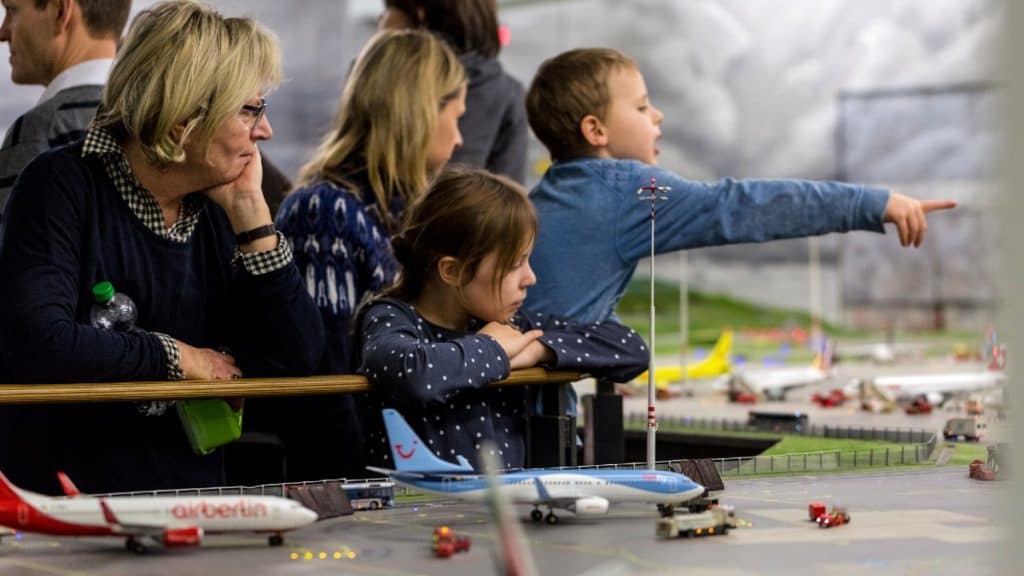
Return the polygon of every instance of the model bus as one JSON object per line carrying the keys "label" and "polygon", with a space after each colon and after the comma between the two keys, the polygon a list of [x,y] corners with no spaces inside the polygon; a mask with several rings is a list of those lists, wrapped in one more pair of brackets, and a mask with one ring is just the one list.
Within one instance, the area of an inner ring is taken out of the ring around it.
{"label": "model bus", "polygon": [[342,486],[354,510],[374,510],[392,507],[394,503],[394,481],[386,480],[369,480],[353,482],[346,482]]}
{"label": "model bus", "polygon": [[758,429],[773,432],[794,432],[799,433],[804,431],[808,425],[808,418],[807,414],[799,412],[766,412],[750,411],[748,414],[748,425]]}

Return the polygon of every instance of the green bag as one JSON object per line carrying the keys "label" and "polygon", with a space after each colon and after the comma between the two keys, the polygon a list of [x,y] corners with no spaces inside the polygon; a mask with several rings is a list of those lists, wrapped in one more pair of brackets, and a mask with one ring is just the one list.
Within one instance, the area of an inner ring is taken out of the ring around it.
{"label": "green bag", "polygon": [[238,439],[241,435],[243,411],[244,407],[235,412],[228,403],[221,399],[211,398],[207,399],[199,399],[181,400],[176,403],[179,416],[193,450],[200,455],[209,454],[216,448]]}

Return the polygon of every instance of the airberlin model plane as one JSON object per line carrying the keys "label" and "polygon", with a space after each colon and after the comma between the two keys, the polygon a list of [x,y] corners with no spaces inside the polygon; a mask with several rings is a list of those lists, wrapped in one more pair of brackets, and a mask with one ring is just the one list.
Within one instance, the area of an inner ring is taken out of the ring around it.
{"label": "airberlin model plane", "polygon": [[65,536],[113,536],[126,538],[126,548],[136,552],[144,552],[143,540],[161,544],[167,547],[197,546],[205,533],[240,532],[270,532],[269,543],[276,546],[283,543],[283,532],[310,524],[317,519],[317,514],[293,500],[269,496],[146,496],[105,498],[81,494],[67,476],[62,473],[58,475],[66,497],[52,497],[17,488],[0,472],[0,525],[19,531]]}

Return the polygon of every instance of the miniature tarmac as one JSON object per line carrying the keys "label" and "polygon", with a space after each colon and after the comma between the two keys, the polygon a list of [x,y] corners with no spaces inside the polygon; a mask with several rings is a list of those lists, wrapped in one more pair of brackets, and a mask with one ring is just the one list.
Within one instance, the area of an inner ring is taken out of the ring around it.
{"label": "miniature tarmac", "polygon": [[[874,413],[861,410],[857,398],[850,399],[840,407],[822,408],[810,400],[814,392],[826,393],[831,389],[845,387],[853,378],[868,378],[880,375],[965,372],[985,370],[985,365],[978,363],[955,363],[947,361],[910,361],[892,365],[879,365],[863,362],[849,362],[835,366],[833,378],[824,383],[795,389],[788,393],[785,401],[763,401],[755,404],[729,403],[723,390],[715,390],[709,381],[693,381],[675,387],[690,396],[657,401],[657,413],[660,418],[697,417],[708,420],[719,419],[746,422],[749,411],[792,412],[797,411],[807,414],[811,425],[925,429],[939,433],[948,419],[967,415],[957,401],[936,409],[930,414],[907,415],[901,410],[885,413]],[[987,409],[981,417],[988,425],[988,443],[1010,440],[1009,424],[996,418],[996,409]],[[623,410],[627,419],[633,415],[645,421],[647,412],[646,390],[641,386],[635,396],[623,399]],[[593,392],[593,380],[588,380],[574,385],[580,396]],[[669,357],[662,357],[659,362],[663,364],[679,361]]]}
{"label": "miniature tarmac", "polygon": [[[655,538],[656,510],[646,505],[614,504],[606,517],[580,519],[562,510],[559,525],[535,524],[528,520],[529,506],[517,506],[540,575],[700,574],[717,575],[750,574],[883,574],[993,574],[999,571],[1000,550],[1009,538],[1008,521],[999,516],[1009,484],[969,480],[965,465],[908,471],[730,480],[720,498],[722,503],[734,505],[741,526],[726,535],[664,541]],[[451,502],[437,502],[417,506],[407,505],[323,521],[285,535],[284,547],[271,548],[263,535],[208,535],[200,548],[160,549],[139,555],[126,551],[119,538],[62,539],[34,534],[0,542],[0,574],[7,576],[40,576],[244,574],[248,576],[293,574],[372,575],[495,575],[491,551],[495,546],[485,506]],[[471,550],[448,559],[433,558],[428,546],[434,526],[444,524],[473,539]],[[824,530],[808,519],[807,505],[812,499],[848,507],[851,524]]]}

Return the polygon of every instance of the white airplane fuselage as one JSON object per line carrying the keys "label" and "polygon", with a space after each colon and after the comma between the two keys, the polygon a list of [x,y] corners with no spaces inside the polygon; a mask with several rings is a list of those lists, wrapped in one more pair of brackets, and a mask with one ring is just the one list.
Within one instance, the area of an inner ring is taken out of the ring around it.
{"label": "white airplane fuselage", "polygon": [[[670,472],[643,470],[567,471],[537,471],[512,472],[499,475],[500,488],[512,502],[524,504],[547,504],[550,500],[566,501],[600,497],[610,503],[625,502],[642,502],[658,504],[677,504],[686,502],[700,496],[705,488],[683,475]],[[487,496],[486,478],[481,475],[470,474],[461,476],[448,474],[441,476],[427,476],[421,479],[404,478],[396,476],[395,480],[428,492],[469,501],[483,501]]]}
{"label": "white airplane fuselage", "polygon": [[[19,531],[61,535],[121,535],[187,528],[198,528],[207,533],[230,532],[280,532],[304,526],[316,520],[316,514],[295,501],[271,496],[258,496],[114,497],[102,498],[85,495],[69,497],[50,497],[21,489],[7,483],[7,488],[17,497],[6,497],[0,500],[0,524]],[[116,523],[104,512],[104,504],[116,519]]]}
{"label": "white airplane fuselage", "polygon": [[989,371],[940,374],[928,374],[881,376],[873,378],[873,382],[878,389],[897,398],[906,398],[935,393],[946,394],[965,393],[995,388],[1003,384],[1006,378],[1005,372],[994,370]]}
{"label": "white airplane fuselage", "polygon": [[782,368],[744,371],[735,373],[735,377],[744,386],[755,392],[770,396],[783,394],[790,389],[821,383],[827,381],[830,373],[811,366],[802,367]]}

